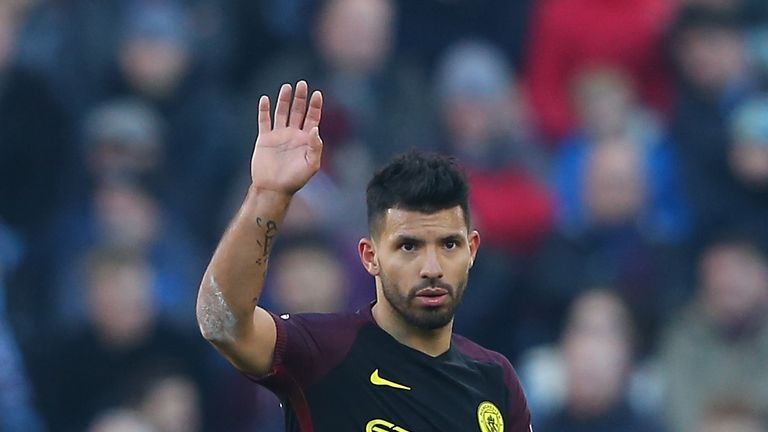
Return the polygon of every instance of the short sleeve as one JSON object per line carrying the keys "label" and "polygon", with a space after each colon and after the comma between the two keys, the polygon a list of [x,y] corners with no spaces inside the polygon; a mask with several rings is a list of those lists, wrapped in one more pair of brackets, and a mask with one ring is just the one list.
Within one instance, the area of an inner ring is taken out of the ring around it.
{"label": "short sleeve", "polygon": [[285,396],[293,391],[306,388],[342,361],[348,352],[357,334],[357,331],[363,323],[352,314],[300,314],[279,316],[272,314],[276,326],[277,334],[272,366],[269,373],[260,378],[250,377],[271,390],[279,396]]}

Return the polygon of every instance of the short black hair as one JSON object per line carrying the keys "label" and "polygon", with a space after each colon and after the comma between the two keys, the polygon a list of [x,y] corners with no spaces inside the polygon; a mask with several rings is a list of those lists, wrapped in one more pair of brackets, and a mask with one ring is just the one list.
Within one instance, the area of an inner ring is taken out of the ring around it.
{"label": "short black hair", "polygon": [[396,158],[390,163],[375,173],[368,185],[366,195],[369,230],[372,236],[378,233],[378,225],[383,214],[389,209],[394,208],[425,213],[432,213],[457,206],[461,207],[467,227],[471,226],[468,200],[469,186],[465,175],[454,157],[416,151],[411,151]]}

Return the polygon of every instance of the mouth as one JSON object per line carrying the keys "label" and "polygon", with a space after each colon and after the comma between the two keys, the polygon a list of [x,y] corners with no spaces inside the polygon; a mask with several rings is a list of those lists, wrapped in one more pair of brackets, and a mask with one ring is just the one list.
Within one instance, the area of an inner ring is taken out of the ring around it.
{"label": "mouth", "polygon": [[443,288],[429,287],[418,290],[415,295],[415,298],[421,305],[429,307],[438,307],[443,305],[447,302],[449,295],[449,291]]}

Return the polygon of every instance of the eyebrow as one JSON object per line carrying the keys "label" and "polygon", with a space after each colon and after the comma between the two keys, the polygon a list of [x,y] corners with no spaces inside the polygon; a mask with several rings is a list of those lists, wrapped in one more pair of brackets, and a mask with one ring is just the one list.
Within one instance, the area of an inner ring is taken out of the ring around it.
{"label": "eyebrow", "polygon": [[[411,235],[397,235],[394,239],[395,243],[401,244],[402,243],[410,243],[418,245],[425,243],[425,240],[421,238],[415,237]],[[440,238],[439,241],[443,242],[450,241],[459,242],[463,242],[463,237],[459,234],[451,234]]]}
{"label": "eyebrow", "polygon": [[394,240],[395,240],[395,243],[399,244],[406,243],[410,243],[419,245],[424,243],[426,242],[422,239],[408,235],[397,235]]}
{"label": "eyebrow", "polygon": [[459,242],[463,242],[463,236],[462,236],[458,234],[452,234],[442,238],[442,241],[451,241],[459,243]]}

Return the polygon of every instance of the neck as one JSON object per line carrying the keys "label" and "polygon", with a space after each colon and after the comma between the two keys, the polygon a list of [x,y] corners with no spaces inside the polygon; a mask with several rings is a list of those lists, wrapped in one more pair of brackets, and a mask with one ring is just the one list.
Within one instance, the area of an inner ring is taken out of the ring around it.
{"label": "neck", "polygon": [[372,310],[373,317],[376,323],[386,332],[402,344],[433,357],[436,357],[446,352],[450,348],[453,320],[445,326],[434,330],[427,330],[416,327],[406,322],[394,308],[380,295]]}

